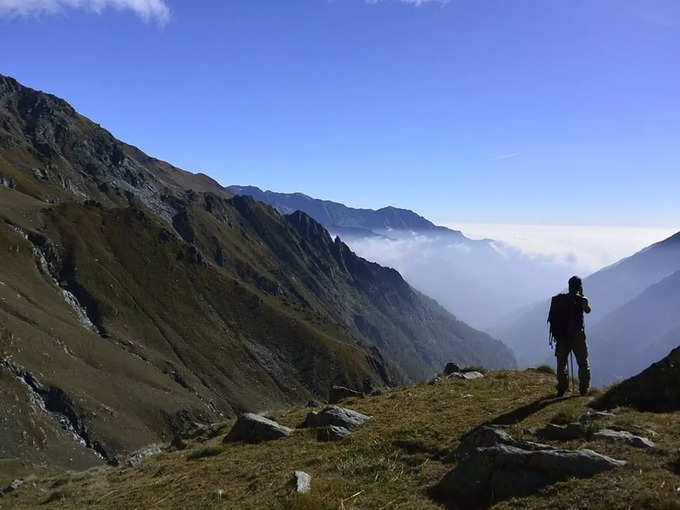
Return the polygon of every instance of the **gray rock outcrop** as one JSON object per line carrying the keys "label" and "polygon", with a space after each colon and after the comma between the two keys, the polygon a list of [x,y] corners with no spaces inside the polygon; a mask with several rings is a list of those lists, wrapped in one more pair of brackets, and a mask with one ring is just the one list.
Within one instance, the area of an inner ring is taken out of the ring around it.
{"label": "gray rock outcrop", "polygon": [[626,380],[616,385],[591,404],[595,409],[612,409],[620,406],[633,408],[644,411],[663,412],[680,410],[680,347],[676,347],[665,359],[655,363],[637,375]]}
{"label": "gray rock outcrop", "polygon": [[[459,461],[455,468],[445,475],[433,489],[434,494],[441,499],[453,501],[462,508],[475,508],[500,500],[516,496],[528,495],[544,485],[572,477],[591,477],[601,472],[625,465],[625,461],[616,460],[587,449],[571,450],[553,448],[549,446],[512,439],[506,431],[489,427],[482,427],[468,436],[461,445],[457,454]],[[495,441],[491,447],[486,445]]]}
{"label": "gray rock outcrop", "polygon": [[239,416],[236,422],[230,431],[225,437],[223,442],[229,442],[240,441],[252,443],[257,443],[277,439],[291,435],[293,430],[287,427],[281,425],[274,421],[252,413],[246,413]]}
{"label": "gray rock outcrop", "polygon": [[342,427],[350,431],[362,425],[373,417],[355,411],[338,406],[328,406],[319,412],[313,411],[308,414],[301,427],[305,428],[322,427],[333,425],[333,426]]}

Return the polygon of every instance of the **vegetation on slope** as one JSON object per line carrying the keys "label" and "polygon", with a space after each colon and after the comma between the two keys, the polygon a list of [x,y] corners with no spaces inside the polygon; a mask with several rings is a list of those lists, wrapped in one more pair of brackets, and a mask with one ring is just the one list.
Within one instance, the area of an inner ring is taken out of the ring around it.
{"label": "vegetation on slope", "polygon": [[[522,372],[490,371],[484,379],[465,381],[453,378],[437,384],[397,388],[378,396],[345,400],[342,405],[375,417],[345,440],[334,443],[317,442],[313,431],[297,430],[291,437],[257,445],[221,442],[232,422],[222,423],[215,438],[190,441],[186,450],[165,449],[164,453],[144,460],[141,467],[98,468],[82,473],[56,473],[31,480],[4,500],[16,508],[32,508],[42,503],[47,508],[220,508],[343,509],[361,508],[420,509],[444,507],[430,498],[428,489],[455,465],[451,453],[463,435],[484,422],[508,423],[512,437],[536,440],[533,432],[550,421],[573,421],[588,410],[589,397],[552,398],[554,378],[543,372],[530,370]],[[615,458],[628,460],[627,466],[586,479],[572,479],[547,486],[528,497],[499,502],[492,508],[563,509],[569,508],[608,509],[680,509],[680,475],[678,449],[680,442],[680,413],[653,414],[620,408],[610,423],[631,429],[653,431],[656,449],[642,450],[623,444],[587,439],[553,443],[568,448],[587,447]],[[303,470],[312,475],[312,491],[307,495],[293,494],[289,483],[294,470]],[[292,427],[301,423],[309,408],[274,414],[279,422]]]}

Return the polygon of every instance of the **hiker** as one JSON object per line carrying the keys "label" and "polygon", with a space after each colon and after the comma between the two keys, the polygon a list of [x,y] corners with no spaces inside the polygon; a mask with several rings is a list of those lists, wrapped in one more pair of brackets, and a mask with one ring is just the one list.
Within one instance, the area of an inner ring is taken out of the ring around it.
{"label": "hiker", "polygon": [[548,318],[550,325],[550,344],[555,341],[555,353],[557,360],[557,397],[563,396],[569,387],[568,368],[568,359],[570,352],[573,352],[578,364],[578,371],[580,395],[584,396],[588,393],[590,381],[590,372],[583,314],[592,312],[588,299],[583,296],[582,280],[577,276],[573,276],[568,281],[569,290],[568,294],[559,294],[553,297]]}

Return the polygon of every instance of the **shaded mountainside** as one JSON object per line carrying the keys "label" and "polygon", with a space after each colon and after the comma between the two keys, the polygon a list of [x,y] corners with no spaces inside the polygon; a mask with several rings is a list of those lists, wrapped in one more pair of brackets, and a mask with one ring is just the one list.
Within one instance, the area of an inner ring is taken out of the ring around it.
{"label": "shaded mountainside", "polygon": [[602,318],[591,330],[592,345],[591,349],[595,381],[603,381],[620,380],[645,368],[653,360],[661,358],[671,349],[680,345],[680,271],[678,271],[649,287],[630,301]]}
{"label": "shaded mountainside", "polygon": [[338,235],[362,256],[385,265],[395,266],[409,282],[435,299],[459,318],[481,329],[488,330],[509,316],[547,295],[571,275],[571,270],[550,258],[529,256],[514,247],[489,239],[470,239],[459,231],[436,225],[411,210],[388,207],[376,210],[351,208],[339,203],[310,197],[301,193],[282,193],[262,190],[254,186],[230,186],[226,189],[234,194],[250,196],[273,206],[281,213],[291,213],[297,210],[305,212],[323,225],[334,235]]}
{"label": "shaded mountainside", "polygon": [[389,206],[377,210],[352,208],[341,203],[313,198],[301,193],[282,193],[262,190],[254,186],[242,186],[234,185],[227,188],[230,192],[240,195],[246,195],[269,204],[283,214],[288,214],[299,210],[314,218],[328,229],[345,237],[371,237],[394,230],[403,230],[432,233],[439,235],[452,236],[461,240],[470,241],[458,231],[435,225],[425,218],[410,210],[397,208]]}
{"label": "shaded mountainside", "polygon": [[[595,273],[584,279],[584,290],[591,303],[593,311],[586,319],[586,326],[594,352],[593,363],[602,367],[612,362],[611,355],[614,351],[617,358],[629,360],[634,358],[654,341],[658,330],[669,330],[678,323],[672,313],[661,313],[669,307],[666,298],[672,293],[674,297],[680,290],[677,285],[677,277],[670,276],[680,270],[680,232]],[[494,334],[503,340],[515,350],[522,364],[543,363],[547,352],[536,348],[547,344],[546,319],[550,303],[549,299],[531,307],[525,312],[495,329]],[[640,369],[652,362],[659,352],[645,354],[636,361]],[[639,325],[645,324],[645,314],[650,314],[649,333],[641,331]],[[615,377],[628,376],[635,372],[626,371],[615,376],[607,372],[607,382]],[[649,288],[667,278],[671,277],[666,284],[656,289]],[[613,332],[621,332],[623,336],[616,339]],[[615,351],[604,350],[615,346]],[[643,293],[648,293],[646,297],[642,298]],[[634,331],[640,334],[631,335]]]}
{"label": "shaded mountainside", "polygon": [[6,460],[1,467],[10,471],[45,462],[71,468],[86,467],[192,427],[197,422],[208,422],[246,410],[276,409],[315,398],[326,398],[332,383],[364,389],[427,377],[446,361],[495,367],[515,365],[512,354],[503,344],[467,326],[407,285],[397,272],[359,258],[315,221],[301,213],[285,216],[249,197],[235,197],[206,175],[187,173],[121,142],[56,97],[25,88],[12,79],[0,76],[0,376],[3,382],[0,404],[7,410],[0,424],[0,456]]}

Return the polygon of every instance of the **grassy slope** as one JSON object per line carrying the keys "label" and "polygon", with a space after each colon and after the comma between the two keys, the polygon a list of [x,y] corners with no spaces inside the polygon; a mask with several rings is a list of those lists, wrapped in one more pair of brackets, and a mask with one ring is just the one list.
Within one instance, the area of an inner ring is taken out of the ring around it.
{"label": "grassy slope", "polygon": [[[82,473],[58,473],[29,481],[25,487],[1,501],[13,508],[32,508],[43,502],[45,508],[253,508],[313,509],[360,508],[443,508],[428,497],[426,489],[454,466],[441,459],[456,446],[460,437],[478,424],[496,419],[512,422],[511,433],[518,438],[535,439],[531,432],[556,417],[575,419],[586,411],[587,398],[576,397],[535,403],[553,391],[552,375],[531,371],[519,372],[490,372],[485,379],[473,381],[447,380],[440,384],[398,388],[381,396],[345,401],[343,405],[373,415],[374,419],[341,443],[318,443],[310,431],[297,431],[292,437],[261,445],[221,444],[222,435],[203,443],[193,442],[185,451],[169,451],[145,461],[141,468],[98,468]],[[558,443],[568,447],[587,447],[630,463],[625,467],[584,480],[573,479],[549,486],[530,497],[498,503],[494,508],[676,509],[680,507],[680,455],[680,414],[651,414],[622,409],[612,422],[656,431],[658,450],[640,450],[624,445],[584,440]],[[296,468],[312,474],[312,492],[305,496],[292,495],[287,483]],[[298,409],[275,416],[280,422],[292,426],[300,423],[308,410]],[[213,454],[189,461],[186,456],[199,456]]]}

